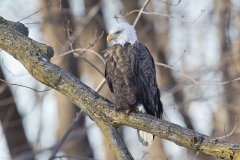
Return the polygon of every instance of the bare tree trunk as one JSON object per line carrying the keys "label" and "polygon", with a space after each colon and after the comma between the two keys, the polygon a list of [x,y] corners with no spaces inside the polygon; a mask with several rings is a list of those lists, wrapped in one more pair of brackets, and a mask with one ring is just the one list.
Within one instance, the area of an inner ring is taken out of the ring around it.
{"label": "bare tree trunk", "polygon": [[[221,63],[223,74],[223,81],[231,80],[238,77],[240,72],[239,67],[240,63],[239,54],[234,53],[231,48],[230,38],[229,33],[229,27],[231,19],[231,1],[219,1],[215,0],[215,10],[217,17],[217,27],[221,50]],[[224,85],[223,108],[221,107],[215,115],[215,119],[220,121],[215,121],[214,134],[220,136],[229,133],[239,121],[240,108],[239,107],[240,101],[239,96],[240,82],[234,82],[227,85]],[[232,140],[237,140],[239,136],[236,131],[240,128],[238,127],[230,138]],[[221,121],[223,117],[225,117],[225,122]],[[217,118],[216,116],[221,116],[221,118]]]}
{"label": "bare tree trunk", "polygon": [[[230,20],[231,5],[231,1],[221,1],[215,0],[214,10],[217,21],[216,27],[217,27],[220,46],[221,57],[221,64],[224,76],[224,80],[230,79],[234,77],[231,75],[229,75],[229,71],[230,67],[234,67],[232,56],[226,63],[226,58],[231,56],[231,51],[229,42],[230,38],[228,34],[228,28]],[[227,132],[237,123],[237,119],[235,119],[239,114],[240,110],[233,106],[232,107],[232,102],[230,102],[232,97],[232,94],[228,95],[233,91],[234,91],[232,87],[233,87],[231,83],[230,85],[225,85],[224,88],[223,104],[219,106],[217,111],[214,114],[214,126],[213,131],[212,133],[214,137],[218,137],[222,136]],[[211,160],[212,159],[217,159],[203,154],[200,154],[199,159],[207,159]],[[239,111],[234,113],[231,108],[235,108],[235,111]],[[240,104],[240,101],[238,101],[238,104]]]}
{"label": "bare tree trunk", "polygon": [[[56,55],[59,56],[59,54],[77,47],[77,42],[72,42],[71,37],[75,30],[74,31],[75,26],[74,25],[73,18],[70,12],[70,5],[68,0],[52,0],[50,5],[43,11],[43,27],[42,25],[43,32],[47,38],[49,42],[54,48]],[[85,117],[83,116],[81,122],[78,127],[74,132],[79,132],[78,135],[82,137],[75,138],[77,137],[70,138],[68,142],[64,145],[63,149],[67,154],[72,155],[79,155],[85,157],[93,157],[93,153],[88,140],[85,124]],[[73,120],[79,110],[76,106],[71,103],[66,97],[56,92],[58,106],[59,116],[59,123],[60,125],[58,133],[58,138],[61,139],[66,131],[70,124]],[[58,59],[57,60],[59,64],[64,68],[68,70],[77,77],[81,76],[80,75],[78,61],[72,54],[70,54]],[[40,2],[42,6],[46,5],[50,2],[46,0]]]}
{"label": "bare tree trunk", "polygon": [[[8,85],[3,83],[4,82],[0,82],[1,89],[0,94],[0,119],[7,143],[11,156],[14,159],[23,159],[27,160],[34,159],[34,156],[32,148],[28,141],[26,136],[25,133],[22,122],[22,118],[17,109],[17,107],[15,103],[14,98]],[[0,68],[0,79],[5,79],[1,67]]]}

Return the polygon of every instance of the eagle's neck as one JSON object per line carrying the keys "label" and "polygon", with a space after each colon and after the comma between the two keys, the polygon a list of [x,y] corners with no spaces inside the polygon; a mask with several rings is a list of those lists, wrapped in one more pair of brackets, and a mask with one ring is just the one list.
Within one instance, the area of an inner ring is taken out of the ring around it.
{"label": "eagle's neck", "polygon": [[112,44],[110,45],[119,44],[123,46],[127,43],[130,43],[132,45],[137,41],[137,37],[135,32],[126,32],[123,34],[119,35],[119,37],[117,39],[113,40]]}
{"label": "eagle's neck", "polygon": [[138,40],[127,40],[121,39],[117,41],[113,41],[112,45],[117,44],[119,44],[123,46],[126,44],[130,44],[129,43],[132,45]]}

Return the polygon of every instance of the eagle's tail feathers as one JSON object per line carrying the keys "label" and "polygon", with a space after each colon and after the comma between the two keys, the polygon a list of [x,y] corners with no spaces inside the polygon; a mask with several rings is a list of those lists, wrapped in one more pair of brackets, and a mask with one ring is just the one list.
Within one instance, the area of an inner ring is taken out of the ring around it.
{"label": "eagle's tail feathers", "polygon": [[151,145],[154,139],[154,135],[151,134],[140,130],[138,130],[138,136],[139,140],[144,146],[148,146]]}
{"label": "eagle's tail feathers", "polygon": [[[148,146],[151,145],[154,139],[154,135],[151,134],[140,130],[138,130],[138,136],[139,140],[144,146]],[[146,113],[146,110],[145,110],[143,105],[141,104],[140,103],[137,107],[138,112],[145,113]]]}

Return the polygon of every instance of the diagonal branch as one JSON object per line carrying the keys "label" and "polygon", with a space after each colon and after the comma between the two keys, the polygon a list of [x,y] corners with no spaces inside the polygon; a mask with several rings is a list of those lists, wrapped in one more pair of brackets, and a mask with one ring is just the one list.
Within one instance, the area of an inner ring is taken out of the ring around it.
{"label": "diagonal branch", "polygon": [[79,122],[81,121],[81,116],[82,118],[81,110],[76,116],[74,120],[69,127],[61,140],[61,142],[60,140],[57,144],[53,149],[53,152],[48,160],[53,160],[57,157],[56,156],[57,153],[66,141],[69,135],[74,129]]}
{"label": "diagonal branch", "polygon": [[148,115],[131,113],[127,114],[121,111],[116,111],[115,106],[109,101],[84,84],[70,73],[53,64],[49,61],[53,54],[53,49],[47,45],[39,43],[31,39],[17,31],[10,28],[8,28],[0,23],[0,48],[4,50],[14,57],[24,65],[31,75],[41,82],[55,89],[65,95],[95,121],[104,133],[110,144],[116,153],[119,159],[132,159],[130,153],[126,149],[126,148],[120,140],[120,138],[116,130],[113,126],[120,125],[125,125],[151,133],[157,136],[171,141],[181,146],[185,147],[214,156],[219,158],[232,160],[230,159],[239,160],[240,158],[240,144],[236,143],[233,143],[218,139],[214,139],[194,131],[166,121],[158,119]]}
{"label": "diagonal branch", "polygon": [[143,11],[147,6],[149,4],[150,0],[146,0],[143,5],[138,14],[133,24],[134,28],[135,27]]}

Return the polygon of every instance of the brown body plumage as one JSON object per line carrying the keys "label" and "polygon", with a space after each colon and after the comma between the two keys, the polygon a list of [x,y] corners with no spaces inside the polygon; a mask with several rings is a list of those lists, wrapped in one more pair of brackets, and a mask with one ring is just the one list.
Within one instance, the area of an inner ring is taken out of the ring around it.
{"label": "brown body plumage", "polygon": [[141,43],[137,42],[132,45],[130,43],[126,43],[124,46],[116,44],[106,50],[104,56],[106,60],[106,67],[105,74],[109,87],[111,91],[114,95],[116,105],[120,106],[124,109],[136,110],[137,105],[142,104],[147,113],[160,118],[163,111],[162,106],[160,99],[160,93],[157,86],[155,68],[153,59],[151,55],[145,47]]}

